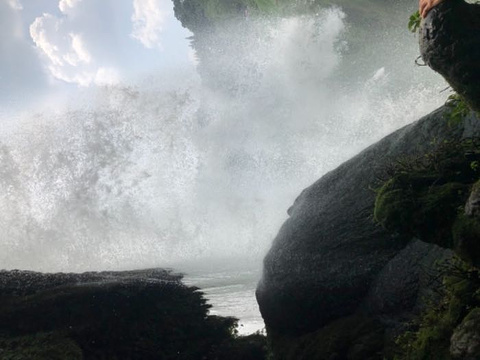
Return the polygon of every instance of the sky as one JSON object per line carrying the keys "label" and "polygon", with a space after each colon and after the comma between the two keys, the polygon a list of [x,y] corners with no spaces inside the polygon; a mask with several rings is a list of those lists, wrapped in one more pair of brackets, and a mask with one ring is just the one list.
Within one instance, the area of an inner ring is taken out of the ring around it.
{"label": "sky", "polygon": [[194,56],[186,38],[192,35],[174,18],[172,1],[166,0],[0,0],[0,106],[4,109],[18,109],[40,102],[45,98],[57,94],[73,93],[79,89],[92,88],[103,85],[133,83],[135,79],[159,72],[168,72],[171,68],[192,67],[195,61]]}

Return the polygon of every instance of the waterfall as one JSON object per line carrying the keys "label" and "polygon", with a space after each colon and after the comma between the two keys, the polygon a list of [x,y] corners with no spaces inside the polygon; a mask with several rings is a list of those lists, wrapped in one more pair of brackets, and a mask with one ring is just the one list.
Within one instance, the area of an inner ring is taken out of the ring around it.
{"label": "waterfall", "polygon": [[403,35],[373,33],[371,38],[358,39],[345,14],[338,8],[329,8],[314,15],[283,18],[248,18],[221,26],[197,40],[198,73],[178,68],[170,74],[152,74],[135,82],[87,90],[56,110],[31,109],[17,114],[1,115],[5,126],[0,137],[0,267],[53,271],[73,271],[154,267],[192,261],[206,262],[220,259],[239,262],[246,261],[257,269],[262,257],[287,215],[286,211],[303,188],[359,151],[393,130],[411,122],[441,104],[443,83],[422,69],[415,68],[416,44],[407,32]]}

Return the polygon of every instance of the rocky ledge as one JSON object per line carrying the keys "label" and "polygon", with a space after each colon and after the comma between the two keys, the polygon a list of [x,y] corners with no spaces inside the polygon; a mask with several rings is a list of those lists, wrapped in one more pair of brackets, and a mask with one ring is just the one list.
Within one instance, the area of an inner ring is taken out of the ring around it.
{"label": "rocky ledge", "polygon": [[0,358],[4,360],[83,359],[183,359],[187,360],[214,359],[265,359],[265,338],[259,334],[246,337],[235,337],[236,319],[208,315],[209,306],[198,288],[185,286],[181,281],[182,276],[163,269],[137,271],[88,273],[80,274],[46,274],[24,271],[0,271]]}

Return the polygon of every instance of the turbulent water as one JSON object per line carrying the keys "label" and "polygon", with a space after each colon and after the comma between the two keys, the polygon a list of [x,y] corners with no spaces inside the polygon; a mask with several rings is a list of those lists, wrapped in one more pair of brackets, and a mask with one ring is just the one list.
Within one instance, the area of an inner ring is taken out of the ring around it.
{"label": "turbulent water", "polygon": [[[441,104],[446,95],[439,93],[444,86],[426,70],[415,67],[416,40],[406,33],[373,34],[375,41],[364,39],[357,51],[349,40],[353,31],[341,9],[332,8],[311,16],[280,19],[246,19],[221,29],[209,38],[217,52],[210,59],[199,57],[202,79],[195,72],[180,70],[168,76],[158,74],[132,85],[106,87],[78,98],[61,111],[31,111],[2,119],[4,125],[0,138],[0,267],[55,271],[73,271],[178,266],[177,264],[214,264],[219,260],[237,264],[244,270],[227,271],[211,268],[211,277],[203,270],[191,269],[193,283],[205,285],[223,315],[238,315],[242,306],[254,306],[253,291],[262,257],[286,216],[286,211],[300,191],[323,174],[391,131],[415,120]],[[243,299],[234,286],[239,286],[250,294],[249,300],[228,302],[224,291]],[[244,316],[247,327],[259,321],[253,310]],[[229,278],[227,286],[219,280]]]}

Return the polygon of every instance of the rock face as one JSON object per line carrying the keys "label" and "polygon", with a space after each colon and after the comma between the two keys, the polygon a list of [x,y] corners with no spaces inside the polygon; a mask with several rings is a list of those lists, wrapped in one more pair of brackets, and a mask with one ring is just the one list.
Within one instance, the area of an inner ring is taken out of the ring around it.
{"label": "rock face", "polygon": [[469,4],[461,0],[446,0],[431,10],[423,22],[420,32],[420,48],[423,59],[431,68],[441,74],[458,94],[463,96],[464,98],[474,110],[480,111],[480,5]]}
{"label": "rock face", "polygon": [[465,211],[463,215],[458,217],[454,229],[454,244],[456,253],[463,259],[469,263],[477,267],[480,267],[480,211],[480,181],[477,181],[472,187],[469,197],[465,205]]}
{"label": "rock face", "polygon": [[450,353],[454,359],[473,360],[480,358],[480,308],[476,308],[469,313],[462,322],[455,330],[451,340]]}
{"label": "rock face", "polygon": [[263,276],[257,288],[257,299],[269,332],[275,336],[298,337],[316,331],[338,319],[357,314],[381,320],[389,333],[394,332],[399,323],[411,317],[428,288],[423,269],[430,267],[437,258],[450,255],[449,250],[443,250],[434,245],[424,244],[409,237],[390,234],[373,221],[375,193],[372,189],[377,182],[377,176],[394,160],[410,154],[421,154],[431,151],[436,141],[441,142],[445,139],[459,139],[479,134],[480,126],[473,116],[454,129],[448,125],[442,108],[415,123],[405,127],[378,142],[325,176],[301,193],[289,211],[290,217],[282,227],[264,261]]}
{"label": "rock face", "polygon": [[168,359],[196,360],[205,358],[226,359],[225,353],[252,353],[251,359],[263,359],[265,355],[261,338],[243,339],[240,345],[231,334],[237,320],[208,315],[209,306],[197,288],[184,286],[181,281],[182,276],[160,269],[139,271],[111,272],[76,274],[44,274],[21,271],[0,271],[0,359],[7,359]]}
{"label": "rock face", "polygon": [[480,217],[480,182],[479,182],[475,184],[475,185],[472,189],[471,193],[465,207],[465,215],[471,217]]}

